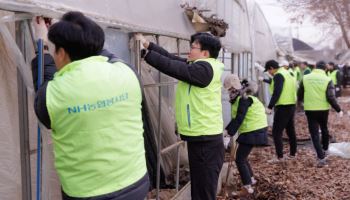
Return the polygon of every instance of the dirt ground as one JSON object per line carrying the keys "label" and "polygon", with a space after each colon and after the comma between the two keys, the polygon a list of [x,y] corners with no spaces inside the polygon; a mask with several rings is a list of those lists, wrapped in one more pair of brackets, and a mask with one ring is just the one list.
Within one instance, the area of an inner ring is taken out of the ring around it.
{"label": "dirt ground", "polygon": [[[298,141],[298,148],[297,157],[293,160],[288,160],[282,164],[270,164],[267,161],[275,157],[275,150],[273,146],[255,148],[249,157],[249,160],[254,172],[254,177],[258,181],[254,188],[254,194],[246,198],[241,199],[274,200],[350,200],[350,160],[334,156],[329,156],[327,161],[328,165],[322,168],[316,168],[316,154],[310,140],[306,118],[304,112],[297,112],[295,118],[295,124]],[[350,142],[350,87],[343,92],[344,96],[337,99],[344,113],[343,117],[339,118],[334,110],[330,110],[328,127],[331,135],[335,138],[336,142]],[[229,183],[226,188],[226,195],[217,196],[219,200],[229,200],[240,199],[232,196],[231,193],[241,188],[241,181],[238,172],[234,163],[231,172],[233,175],[233,182]],[[166,200],[171,199],[175,194],[175,189],[165,189],[160,192],[160,200]],[[180,177],[182,183],[181,186],[189,179],[189,174],[187,169]],[[285,143],[283,148],[286,156],[289,151],[286,134],[284,134]],[[149,194],[149,199],[155,199],[155,190]],[[227,154],[225,160],[229,161],[229,154]]]}
{"label": "dirt ground", "polygon": [[[295,122],[298,141],[298,151],[296,159],[292,160],[288,160],[283,164],[271,164],[266,161],[273,158],[275,154],[274,146],[255,148],[251,154],[249,160],[255,174],[254,175],[258,182],[254,187],[255,190],[254,195],[244,199],[257,199],[261,200],[274,199],[279,200],[290,199],[305,200],[303,199],[314,200],[346,200],[350,199],[350,160],[333,156],[328,156],[328,166],[321,168],[316,168],[316,154],[312,145],[309,139],[309,135],[306,118],[303,112],[297,113]],[[350,89],[347,89],[346,93],[348,96],[339,98],[338,100],[345,115],[341,119],[337,116],[335,111],[330,111],[329,118],[329,132],[335,138],[336,142],[350,142]],[[240,199],[230,196],[231,192],[241,188],[240,176],[234,164],[233,171],[235,183],[231,183],[227,188],[227,195],[225,199]],[[285,156],[289,151],[289,145],[285,142],[284,147]]]}

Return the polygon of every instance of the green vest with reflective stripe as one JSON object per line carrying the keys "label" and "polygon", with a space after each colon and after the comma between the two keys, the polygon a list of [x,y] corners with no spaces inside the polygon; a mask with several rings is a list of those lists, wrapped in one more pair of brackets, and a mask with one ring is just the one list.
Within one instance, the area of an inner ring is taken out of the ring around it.
{"label": "green vest with reflective stripe", "polygon": [[[275,76],[276,74],[280,74],[282,75],[284,79],[282,91],[281,95],[276,104],[277,105],[288,105],[295,104],[296,102],[296,90],[297,92],[296,85],[296,80],[290,73],[290,72],[282,67],[280,67],[276,73]],[[274,82],[272,79],[271,87],[274,89]]]}
{"label": "green vest with reflective stripe", "polygon": [[[268,126],[267,121],[267,117],[265,113],[265,109],[264,105],[260,102],[260,100],[253,96],[248,95],[251,99],[252,98],[253,102],[251,106],[249,107],[245,117],[243,121],[238,130],[239,133],[242,134],[257,130],[264,128]],[[231,108],[231,112],[232,118],[236,118],[238,108],[239,104],[239,101],[241,97],[238,97],[238,98],[232,106]]]}
{"label": "green vest with reflective stripe", "polygon": [[334,85],[338,85],[337,80],[337,74],[338,70],[334,70],[331,72],[327,72],[327,76],[330,77]]}
{"label": "green vest with reflective stripe", "polygon": [[135,183],[146,174],[146,168],[141,107],[142,95],[138,79],[132,70],[122,63],[109,64],[104,56],[94,56],[70,63],[56,73],[53,80],[48,82],[46,98],[46,103],[51,122],[55,159],[55,165],[64,192],[73,197],[90,197],[109,193],[120,190]]}
{"label": "green vest with reflective stripe", "polygon": [[328,85],[331,80],[326,74],[324,70],[319,69],[315,69],[309,74],[304,76],[303,80],[304,90],[304,110],[314,111],[325,110],[329,110],[330,106],[330,105],[327,100],[326,96],[326,92]]}
{"label": "green vest with reflective stripe", "polygon": [[216,59],[212,58],[208,58],[206,59],[199,59],[194,62],[203,61],[210,63],[213,70],[213,76],[212,80],[208,86],[204,88],[194,86],[182,81],[179,81],[176,91],[176,98],[175,102],[176,112],[176,120],[179,133],[186,136],[197,136],[214,135],[222,133],[223,129],[222,107],[221,98],[221,87],[222,89],[221,76],[224,68],[224,64]]}

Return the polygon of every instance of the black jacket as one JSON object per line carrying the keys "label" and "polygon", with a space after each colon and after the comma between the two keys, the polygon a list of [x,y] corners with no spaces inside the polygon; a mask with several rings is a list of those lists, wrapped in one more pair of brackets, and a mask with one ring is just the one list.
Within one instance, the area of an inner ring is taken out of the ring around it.
{"label": "black jacket", "polygon": [[284,78],[282,74],[277,74],[273,76],[274,85],[273,94],[272,94],[268,107],[270,109],[272,109],[275,105],[279,99],[282,93],[284,81]]}
{"label": "black jacket", "polygon": [[[193,62],[189,62],[184,58],[179,57],[171,54],[167,51],[161,47],[153,43],[150,43],[148,50],[144,58],[147,63],[155,68],[161,72],[176,79],[183,81],[195,86],[203,88],[209,85],[213,78],[213,70],[211,66],[208,62],[203,61]],[[222,133],[217,135],[205,136],[198,136],[194,137],[181,135],[181,139],[191,142],[203,141],[222,140]]]}
{"label": "black jacket", "polygon": [[[237,112],[236,117],[232,119],[225,129],[226,129],[229,135],[234,136],[241,125],[242,124],[245,117],[249,108],[252,104],[253,102],[252,98],[248,97],[249,98],[240,98],[238,104]],[[239,135],[237,142],[241,144],[258,145],[266,145],[268,144],[267,133],[267,127],[265,128],[256,130],[246,133]],[[232,105],[234,102],[233,100]]]}

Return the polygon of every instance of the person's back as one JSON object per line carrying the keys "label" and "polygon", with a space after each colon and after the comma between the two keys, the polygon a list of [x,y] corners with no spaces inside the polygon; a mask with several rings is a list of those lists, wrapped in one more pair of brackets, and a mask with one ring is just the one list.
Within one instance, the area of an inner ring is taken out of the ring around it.
{"label": "person's back", "polygon": [[[101,53],[104,43],[104,34],[102,29],[94,22],[78,12],[69,12],[64,15],[60,21],[50,27],[48,38],[55,46],[54,60],[57,70],[52,80],[45,78],[45,83],[38,88],[35,109],[39,119],[47,128],[51,128],[54,147],[55,165],[62,187],[63,200],[80,199],[144,199],[147,194],[149,185],[145,157],[142,116],[141,109],[142,93],[138,77],[130,67],[120,62],[109,63],[107,57],[97,55]],[[52,62],[52,57],[45,54],[46,63]],[[45,77],[51,77],[50,71],[45,70]]]}
{"label": "person's back", "polygon": [[146,174],[142,121],[141,116],[141,90],[136,76],[130,68],[121,63],[116,66],[107,62],[107,57],[97,56],[73,62],[57,72],[53,80],[48,82],[47,93],[47,106],[51,120],[52,136],[54,141],[55,163],[62,186],[64,192],[73,197],[87,197],[101,195],[119,190],[134,183]]}
{"label": "person's back", "polygon": [[323,70],[319,69],[315,69],[309,74],[304,76],[303,81],[305,93],[304,91],[304,110],[328,110],[329,108],[329,103],[327,102],[326,93],[327,87],[329,83],[331,80],[326,74]]}

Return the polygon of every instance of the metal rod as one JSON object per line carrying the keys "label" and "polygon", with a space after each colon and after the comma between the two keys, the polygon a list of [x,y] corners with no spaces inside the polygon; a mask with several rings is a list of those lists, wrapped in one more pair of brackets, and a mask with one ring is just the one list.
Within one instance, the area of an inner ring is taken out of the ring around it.
{"label": "metal rod", "polygon": [[[160,184],[160,170],[161,152],[161,138],[162,140],[161,133],[161,96],[162,92],[161,91],[161,87],[158,87],[159,92],[158,103],[158,136],[157,155],[157,171],[156,190],[156,199],[159,200]],[[159,82],[161,82],[161,73],[159,70],[158,73]],[[159,44],[159,35],[156,35],[156,40],[158,46]]]}
{"label": "metal rod", "polygon": [[[179,190],[179,174],[180,158],[180,147],[179,145],[175,146],[177,147],[176,152],[177,157],[176,166],[176,178],[175,182],[176,186],[176,194]],[[177,52],[179,57],[180,55],[180,41],[178,37],[177,39]],[[177,139],[179,143],[179,138],[179,137],[177,134]],[[180,140],[180,142],[183,142],[183,141]],[[181,144],[183,143],[180,143]]]}
{"label": "metal rod", "polygon": [[[37,182],[36,193],[36,199],[39,200],[41,199],[41,131],[38,123],[37,132],[37,157],[37,172],[36,178]],[[42,78],[43,74],[43,65],[44,61],[43,48],[43,40],[41,39],[39,39],[37,43],[38,47],[38,72],[37,89],[39,89],[43,80]]]}
{"label": "metal rod", "polygon": [[234,53],[231,53],[231,72],[233,75],[234,71]]}
{"label": "metal rod", "polygon": [[[17,65],[17,76],[18,98],[19,125],[20,147],[21,169],[21,176],[22,196],[22,200],[32,200],[31,177],[30,152],[29,137],[29,131],[28,108],[28,95],[26,86],[22,74],[19,69]],[[16,43],[19,48],[24,53],[26,49],[24,39],[25,41],[23,22],[15,22],[16,30]],[[24,56],[27,55],[23,53]]]}
{"label": "metal rod", "polygon": [[175,143],[161,150],[161,154],[164,154],[177,147],[185,143],[186,142],[179,140],[181,141],[178,141]]}
{"label": "metal rod", "polygon": [[151,84],[145,84],[144,87],[155,87],[164,86],[173,85],[177,84],[177,81],[172,81],[168,82],[164,82]]}

